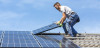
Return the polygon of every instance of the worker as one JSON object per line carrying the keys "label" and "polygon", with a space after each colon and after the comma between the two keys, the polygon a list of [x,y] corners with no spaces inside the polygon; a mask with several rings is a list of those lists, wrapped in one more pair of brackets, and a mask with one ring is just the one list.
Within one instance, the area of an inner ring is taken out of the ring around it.
{"label": "worker", "polygon": [[55,8],[62,13],[62,18],[60,19],[61,20],[55,23],[58,24],[62,26],[64,30],[65,34],[67,34],[67,36],[71,36],[74,37],[80,34],[78,34],[78,33],[73,27],[76,23],[80,21],[79,17],[76,12],[75,12],[70,8],[67,6],[60,6],[62,5],[58,2],[57,1],[54,5]]}

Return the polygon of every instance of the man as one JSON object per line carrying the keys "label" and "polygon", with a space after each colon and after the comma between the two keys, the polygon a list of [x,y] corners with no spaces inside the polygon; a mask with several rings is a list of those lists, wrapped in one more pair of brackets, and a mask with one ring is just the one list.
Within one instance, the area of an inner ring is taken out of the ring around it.
{"label": "man", "polygon": [[63,24],[63,28],[66,34],[68,34],[68,36],[72,36],[73,37],[79,34],[77,32],[73,27],[76,23],[80,21],[79,17],[78,16],[76,12],[75,14],[75,12],[71,10],[72,9],[67,6],[61,6],[59,2],[56,2],[54,5],[54,6],[58,11],[62,12],[62,16],[61,20],[56,23],[57,24],[58,24],[62,26]]}

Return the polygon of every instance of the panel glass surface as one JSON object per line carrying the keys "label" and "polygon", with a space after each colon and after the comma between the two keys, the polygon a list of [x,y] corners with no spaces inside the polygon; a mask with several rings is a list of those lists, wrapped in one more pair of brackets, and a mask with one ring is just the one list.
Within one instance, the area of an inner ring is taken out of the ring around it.
{"label": "panel glass surface", "polygon": [[[3,35],[1,43],[1,47],[43,47],[47,48],[45,47],[55,48],[59,48],[63,46],[67,47],[66,48],[70,47],[74,48],[72,47],[77,47],[76,48],[78,47],[74,44],[68,39],[67,39],[62,35],[32,35],[31,32],[27,31],[5,31],[4,34],[1,35]],[[72,45],[73,45],[74,46],[72,46]]]}
{"label": "panel glass surface", "polygon": [[34,34],[40,33],[45,31],[50,30],[59,26],[54,23],[52,24],[51,24],[47,26],[34,30],[33,31]]}
{"label": "panel glass surface", "polygon": [[[54,47],[55,48],[60,47],[60,41],[62,40],[63,36],[61,35],[35,35],[35,36],[41,45],[41,47]],[[58,38],[60,39],[57,39]]]}
{"label": "panel glass surface", "polygon": [[27,32],[23,31],[8,31],[4,33],[4,35],[1,45],[1,47],[39,47],[39,46],[34,37],[32,37],[34,36],[30,34],[30,32],[25,31]]}

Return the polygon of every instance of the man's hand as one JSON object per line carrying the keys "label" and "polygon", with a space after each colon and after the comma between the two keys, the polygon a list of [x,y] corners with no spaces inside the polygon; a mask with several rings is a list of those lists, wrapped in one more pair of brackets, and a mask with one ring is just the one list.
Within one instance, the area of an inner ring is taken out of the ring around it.
{"label": "man's hand", "polygon": [[59,22],[56,22],[56,24],[62,27],[63,25],[62,26],[61,21],[57,21]]}
{"label": "man's hand", "polygon": [[60,24],[60,21],[59,21],[57,22],[56,23],[56,24]]}

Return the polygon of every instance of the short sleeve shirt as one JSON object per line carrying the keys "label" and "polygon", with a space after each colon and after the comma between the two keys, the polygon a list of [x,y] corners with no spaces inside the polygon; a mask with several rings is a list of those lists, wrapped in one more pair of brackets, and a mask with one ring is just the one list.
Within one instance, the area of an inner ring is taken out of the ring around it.
{"label": "short sleeve shirt", "polygon": [[63,14],[64,12],[69,15],[73,12],[75,11],[70,10],[72,9],[67,6],[61,6],[60,10]]}

